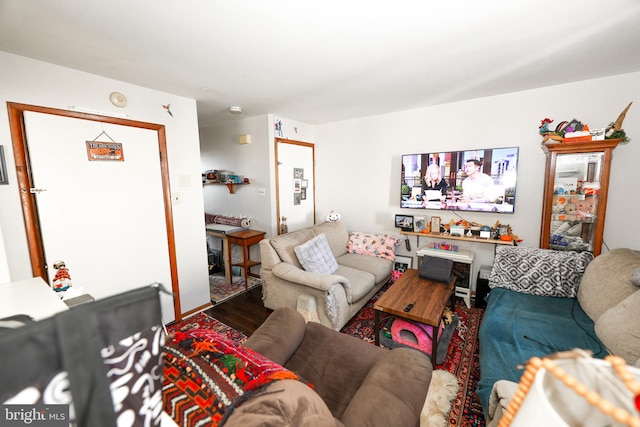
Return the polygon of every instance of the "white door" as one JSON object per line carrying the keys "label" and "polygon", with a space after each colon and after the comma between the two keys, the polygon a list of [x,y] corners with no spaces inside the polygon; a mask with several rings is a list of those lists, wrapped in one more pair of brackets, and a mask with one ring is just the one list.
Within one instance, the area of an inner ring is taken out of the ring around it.
{"label": "white door", "polygon": [[[171,277],[157,135],[156,131],[25,111],[25,123],[32,174],[37,195],[37,205],[45,256],[51,283],[55,275],[53,264],[59,260],[64,260],[70,274],[73,287],[79,287],[98,299],[159,281],[171,289]],[[98,141],[122,143],[124,161],[89,161],[85,142],[94,140],[99,135]],[[173,318],[173,308],[162,305],[166,317]]]}
{"label": "white door", "polygon": [[286,217],[286,221],[289,231],[294,231],[315,224],[314,155],[314,144],[278,140],[277,144],[278,184],[278,211],[280,217]]}

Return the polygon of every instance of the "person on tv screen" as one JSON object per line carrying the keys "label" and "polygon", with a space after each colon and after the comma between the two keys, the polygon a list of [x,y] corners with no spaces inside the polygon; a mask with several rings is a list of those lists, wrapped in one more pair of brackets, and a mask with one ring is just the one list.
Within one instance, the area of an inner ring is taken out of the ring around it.
{"label": "person on tv screen", "polygon": [[443,195],[441,196],[446,196],[448,185],[446,181],[443,177],[440,168],[437,164],[432,164],[427,168],[422,184],[422,194],[424,195],[426,191],[432,191],[430,190],[438,191]]}
{"label": "person on tv screen", "polygon": [[442,173],[439,166],[434,163],[432,163],[427,169],[422,180],[422,184],[423,206],[430,201],[443,201],[447,195],[447,190],[449,187],[446,180],[442,177]]}
{"label": "person on tv screen", "polygon": [[490,176],[482,172],[481,169],[482,163],[476,159],[470,159],[465,162],[464,169],[466,176],[462,183],[463,195],[463,200],[470,202],[479,202],[481,203],[494,202],[493,195],[494,182]]}

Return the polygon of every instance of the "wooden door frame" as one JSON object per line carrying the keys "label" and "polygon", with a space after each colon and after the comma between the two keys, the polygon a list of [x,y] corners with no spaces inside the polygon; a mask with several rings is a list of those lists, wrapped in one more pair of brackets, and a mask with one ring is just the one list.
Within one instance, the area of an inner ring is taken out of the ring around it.
{"label": "wooden door frame", "polygon": [[280,236],[280,205],[279,182],[279,170],[278,147],[278,143],[282,143],[307,147],[311,148],[313,169],[312,167],[313,185],[313,218],[314,226],[316,223],[316,191],[315,168],[315,146],[313,143],[291,140],[283,138],[275,138],[274,150],[275,154],[275,187],[276,209],[276,234]]}
{"label": "wooden door frame", "polygon": [[166,140],[166,131],[164,125],[106,116],[11,102],[7,102],[8,115],[18,183],[32,270],[34,277],[42,277],[47,283],[49,282],[35,194],[31,194],[30,190],[33,186],[33,179],[27,142],[24,120],[24,112],[32,112],[131,127],[156,131],[160,158],[160,164],[166,227],[167,235],[175,319],[177,321],[182,319],[181,311],[173,219]]}

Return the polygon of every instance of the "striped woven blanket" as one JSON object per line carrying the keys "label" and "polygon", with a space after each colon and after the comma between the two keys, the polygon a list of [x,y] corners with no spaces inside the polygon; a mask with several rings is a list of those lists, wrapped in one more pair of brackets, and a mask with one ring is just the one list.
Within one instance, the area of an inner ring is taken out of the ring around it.
{"label": "striped woven blanket", "polygon": [[238,344],[211,330],[200,329],[186,332],[179,332],[165,345],[164,354],[163,399],[164,409],[179,426],[188,427],[198,425],[222,426],[234,409],[258,390],[276,380],[287,379],[301,380],[297,375],[281,366],[248,348]]}

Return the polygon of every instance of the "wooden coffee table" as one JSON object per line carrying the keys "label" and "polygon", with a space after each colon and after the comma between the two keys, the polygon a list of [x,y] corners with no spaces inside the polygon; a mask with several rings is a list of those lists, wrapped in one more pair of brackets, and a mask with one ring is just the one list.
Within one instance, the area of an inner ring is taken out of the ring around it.
{"label": "wooden coffee table", "polygon": [[[448,284],[419,278],[417,269],[408,269],[374,304],[374,324],[375,344],[379,346],[380,320],[380,312],[388,313],[392,315],[432,326],[433,331],[431,359],[434,369],[436,365],[437,342],[440,323],[448,300],[452,297],[455,286],[456,277],[454,276]],[[410,304],[414,305],[408,312],[404,309]]]}

